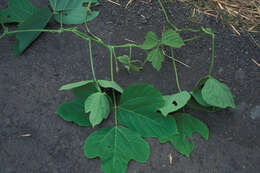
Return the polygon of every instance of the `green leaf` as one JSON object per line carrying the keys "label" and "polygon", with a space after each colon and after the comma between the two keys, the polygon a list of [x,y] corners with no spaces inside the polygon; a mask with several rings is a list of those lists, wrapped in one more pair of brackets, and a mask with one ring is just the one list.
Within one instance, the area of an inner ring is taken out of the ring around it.
{"label": "green leaf", "polygon": [[183,40],[177,32],[171,29],[168,30],[164,32],[163,31],[161,43],[163,45],[171,46],[169,47],[175,48],[179,48],[183,46],[184,45],[184,41]]}
{"label": "green leaf", "polygon": [[191,97],[189,93],[190,92],[184,91],[181,92],[176,94],[163,96],[163,97],[165,101],[165,105],[161,108],[159,109],[164,116],[167,116],[169,113],[174,112],[185,106],[190,99]]}
{"label": "green leaf", "polygon": [[135,72],[140,72],[142,69],[142,67],[137,67],[136,65],[132,64],[129,65],[130,70],[134,71]]}
{"label": "green leaf", "polygon": [[124,127],[118,126],[112,127],[107,127],[100,129],[89,136],[85,141],[84,150],[86,157],[90,158],[94,158],[98,157],[101,159],[102,165],[101,167],[104,173],[125,173],[127,169],[128,163],[132,159],[138,162],[143,163],[147,161],[149,157],[150,152],[150,148],[148,143],[138,134]]}
{"label": "green leaf", "polygon": [[106,94],[104,93],[98,92],[91,95],[86,99],[85,104],[85,113],[90,113],[89,117],[90,123],[91,123],[93,127],[101,123],[104,118],[105,120],[108,116],[110,112],[110,104]]}
{"label": "green leaf", "polygon": [[197,82],[197,83],[194,88],[192,92],[191,93],[191,94],[193,97],[201,106],[206,107],[210,107],[212,106],[207,103],[206,102],[202,97],[201,91],[204,86],[205,82],[210,78],[207,76],[202,78]]}
{"label": "green leaf", "polygon": [[25,21],[31,16],[37,12],[37,8],[36,8],[31,4],[29,0],[9,0],[8,3],[8,8],[3,10],[0,10],[0,14],[1,18],[0,19],[0,23],[15,23],[13,22],[21,23]]}
{"label": "green leaf", "polygon": [[164,57],[162,53],[162,52],[159,47],[155,49],[148,53],[147,60],[150,62],[152,62],[153,67],[157,70],[159,71],[161,68],[163,60],[164,62]]}
{"label": "green leaf", "polygon": [[68,90],[79,87],[86,85],[90,83],[94,83],[94,81],[92,80],[85,80],[87,81],[82,81],[78,82],[70,83],[62,86],[59,90]]}
{"label": "green leaf", "polygon": [[74,88],[72,90],[74,94],[74,95],[77,99],[84,100],[84,101],[92,94],[100,91],[100,90],[97,85],[97,84],[93,82],[94,83],[89,83],[80,87]]}
{"label": "green leaf", "polygon": [[131,64],[130,63],[130,57],[127,55],[122,55],[124,56],[120,56],[116,58],[118,59],[120,63],[127,65]]}
{"label": "green leaf", "polygon": [[89,114],[86,114],[84,110],[84,102],[83,102],[79,100],[73,100],[75,101],[65,103],[60,106],[57,110],[56,113],[62,118],[66,121],[73,122],[79,125],[80,126],[90,126],[89,118]]}
{"label": "green leaf", "polygon": [[[91,2],[92,6],[100,5],[99,4],[97,0],[49,0],[51,6],[55,12],[62,12],[62,23],[65,24],[83,24],[86,16],[87,21],[91,21],[92,20],[99,15],[99,12],[97,11],[92,11],[87,13],[87,8],[88,7],[84,7],[84,4],[87,3]],[[56,14],[54,17],[56,21],[60,23],[61,21],[60,22],[61,17],[60,14]]]}
{"label": "green leaf", "polygon": [[118,122],[131,129],[132,130],[136,131],[140,134],[145,137],[159,137],[168,136],[172,134],[177,133],[176,123],[173,117],[164,117],[160,114],[155,112],[164,105],[164,101],[161,94],[158,90],[147,84],[140,84],[136,85],[127,87],[121,96],[119,105],[117,109],[117,114]]}
{"label": "green leaf", "polygon": [[157,46],[159,41],[158,40],[158,39],[155,33],[153,32],[148,32],[145,39],[144,43],[138,47],[144,50],[148,50],[153,48]]}
{"label": "green leaf", "polygon": [[202,98],[210,105],[215,106],[221,108],[226,108],[228,107],[235,108],[235,105],[233,95],[228,87],[224,84],[220,82],[213,78],[209,78],[206,82],[201,92],[202,94]]}
{"label": "green leaf", "polygon": [[104,88],[111,88],[121,93],[123,92],[123,90],[116,82],[112,81],[102,80],[98,80],[99,85]]}
{"label": "green leaf", "polygon": [[221,110],[221,108],[213,107],[214,106],[205,107],[198,103],[194,98],[195,97],[192,97],[187,104],[187,106],[193,109],[207,112],[216,112],[220,110]]}
{"label": "green leaf", "polygon": [[[40,8],[35,14],[28,18],[22,23],[19,24],[17,30],[23,30],[38,29],[42,29],[46,26],[50,19],[52,14],[51,15],[51,11],[47,8]],[[15,43],[13,53],[16,55],[18,55],[24,51],[40,34],[42,32],[24,32],[20,33],[17,33],[16,35],[16,39],[17,39]]]}
{"label": "green leaf", "polygon": [[172,135],[168,137],[159,139],[161,143],[164,143],[170,141],[177,150],[181,153],[189,157],[190,153],[194,150],[194,146],[193,141],[191,144],[187,139],[188,136],[191,140],[192,138],[192,134],[196,132],[198,133],[206,140],[208,139],[209,131],[207,126],[202,122],[196,118],[192,117],[190,114],[184,113],[177,113],[175,116],[179,133],[178,135]]}

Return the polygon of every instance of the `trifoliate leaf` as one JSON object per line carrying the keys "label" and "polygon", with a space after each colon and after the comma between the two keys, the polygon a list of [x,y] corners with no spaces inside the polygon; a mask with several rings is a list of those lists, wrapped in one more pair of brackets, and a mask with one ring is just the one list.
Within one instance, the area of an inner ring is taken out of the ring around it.
{"label": "trifoliate leaf", "polygon": [[150,62],[152,62],[153,67],[157,70],[159,71],[161,69],[162,63],[164,60],[164,56],[162,52],[159,47],[155,49],[148,53],[147,60]]}
{"label": "trifoliate leaf", "polygon": [[184,113],[177,113],[175,116],[175,117],[177,124],[179,134],[170,136],[165,138],[160,138],[160,142],[163,143],[168,142],[168,141],[172,143],[175,148],[181,153],[189,157],[190,153],[194,150],[194,146],[193,141],[191,144],[187,139],[188,136],[191,140],[192,138],[192,134],[196,132],[197,133],[198,133],[206,140],[208,139],[209,131],[207,126],[202,122],[196,118],[192,117],[190,114]]}
{"label": "trifoliate leaf", "polygon": [[[51,6],[55,12],[62,12],[62,23],[65,24],[83,24],[86,17],[87,21],[91,21],[92,20],[99,15],[99,12],[97,11],[92,11],[87,13],[87,7],[86,7],[89,2],[91,2],[92,5],[90,6],[95,6],[99,4],[98,1],[99,0],[49,0]],[[61,18],[60,14],[56,14],[54,17],[56,21],[60,23]]]}
{"label": "trifoliate leaf", "polygon": [[159,44],[164,45],[165,45],[169,46],[173,48],[179,48],[183,46],[184,45],[184,41],[183,40],[177,32],[171,29],[168,30],[164,32],[163,31],[161,43]]}
{"label": "trifoliate leaf", "polygon": [[[28,18],[22,23],[19,24],[17,30],[25,30],[42,29],[46,26],[50,19],[52,15],[50,10],[47,8],[40,8],[36,13]],[[15,55],[19,55],[21,53],[39,36],[41,32],[22,32],[16,34],[16,39],[17,39],[15,43],[13,52]]]}
{"label": "trifoliate leaf", "polygon": [[118,122],[135,131],[145,137],[159,137],[168,136],[172,134],[177,134],[176,123],[173,117],[164,117],[160,114],[155,112],[164,105],[164,101],[161,94],[158,90],[147,84],[139,84],[137,85],[127,87],[121,96],[119,105],[117,109],[117,114]]}
{"label": "trifoliate leaf", "polygon": [[89,114],[85,113],[84,108],[84,102],[79,100],[73,100],[75,101],[65,103],[60,106],[57,110],[56,113],[66,121],[73,122],[79,125],[80,126],[90,126],[89,118]]}
{"label": "trifoliate leaf", "polygon": [[0,10],[0,14],[1,18],[0,19],[0,23],[15,23],[13,22],[21,23],[25,21],[31,16],[37,12],[37,8],[36,8],[31,4],[29,0],[8,0],[8,8],[3,10]]}
{"label": "trifoliate leaf", "polygon": [[185,106],[190,99],[191,97],[189,93],[190,92],[184,91],[181,92],[176,94],[163,96],[163,97],[165,101],[165,105],[161,108],[159,109],[164,116],[167,116],[169,113],[174,112]]}
{"label": "trifoliate leaf", "polygon": [[145,39],[144,43],[138,47],[144,50],[148,50],[153,48],[157,46],[159,41],[158,40],[158,39],[155,33],[153,32],[148,32]]}
{"label": "trifoliate leaf", "polygon": [[149,158],[150,150],[149,144],[138,134],[124,127],[120,126],[115,126],[113,127],[106,127],[99,130],[91,134],[85,141],[84,150],[86,157],[90,158],[94,158],[99,157],[102,163],[101,167],[104,173],[125,173],[127,169],[128,163],[132,159],[142,163],[146,162]]}
{"label": "trifoliate leaf", "polygon": [[123,64],[128,65],[130,64],[130,57],[127,55],[122,55],[124,56],[119,56],[116,58],[120,61],[119,62]]}
{"label": "trifoliate leaf", "polygon": [[102,80],[98,80],[98,84],[103,88],[111,88],[121,93],[123,92],[123,90],[116,82],[112,81]]}
{"label": "trifoliate leaf", "polygon": [[110,112],[110,104],[106,94],[104,93],[98,92],[89,96],[86,100],[84,104],[85,106],[85,113],[90,113],[89,118],[89,120],[93,127],[99,124],[105,119],[107,118]]}
{"label": "trifoliate leaf", "polygon": [[202,92],[202,97],[209,105],[214,106],[221,108],[226,108],[228,107],[235,108],[235,105],[233,95],[228,87],[224,84],[220,82],[213,78],[209,78],[202,89],[201,94]]}

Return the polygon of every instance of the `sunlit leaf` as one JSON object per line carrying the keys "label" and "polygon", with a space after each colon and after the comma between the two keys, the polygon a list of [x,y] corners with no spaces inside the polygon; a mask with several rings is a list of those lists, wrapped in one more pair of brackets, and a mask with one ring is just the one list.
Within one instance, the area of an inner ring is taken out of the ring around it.
{"label": "sunlit leaf", "polygon": [[162,63],[164,60],[164,56],[160,48],[159,47],[155,49],[148,53],[147,60],[151,62],[152,62],[153,67],[157,70],[159,71],[161,69]]}
{"label": "sunlit leaf", "polygon": [[98,84],[103,88],[111,88],[121,93],[123,92],[123,90],[116,82],[112,81],[102,80],[98,80]]}
{"label": "sunlit leaf", "polygon": [[95,6],[99,4],[98,1],[99,0],[49,0],[51,6],[55,12],[59,13],[54,16],[55,20],[60,23],[61,21],[60,11],[61,13],[62,11],[62,23],[65,24],[83,24],[86,17],[87,21],[91,21],[92,20],[99,15],[99,12],[97,11],[92,11],[87,13],[87,7],[89,2],[91,2],[92,6]]}
{"label": "sunlit leaf", "polygon": [[153,32],[148,32],[145,39],[144,43],[138,47],[144,50],[148,50],[153,48],[157,46],[159,41],[158,40],[158,39],[155,33]]}
{"label": "sunlit leaf", "polygon": [[89,117],[90,123],[91,123],[93,127],[101,123],[104,118],[105,120],[108,116],[110,112],[110,104],[106,94],[104,93],[98,92],[89,96],[86,100],[84,104],[85,104],[85,113],[90,113]]}
{"label": "sunlit leaf", "polygon": [[191,96],[190,96],[189,92],[185,91],[183,91],[181,92],[176,94],[163,96],[163,97],[165,101],[165,105],[161,108],[159,109],[164,116],[167,116],[169,113],[174,112],[185,106],[189,100]]}
{"label": "sunlit leaf", "polygon": [[163,31],[162,38],[162,39],[160,44],[169,46],[173,48],[179,48],[183,46],[184,45],[184,41],[183,40],[177,32],[171,29],[168,30],[167,29],[164,33]]}
{"label": "sunlit leaf", "polygon": [[101,160],[101,167],[104,173],[125,173],[127,169],[128,163],[131,160],[135,160],[142,163],[146,162],[149,158],[150,150],[149,144],[138,134],[124,127],[120,126],[116,126],[112,127],[107,127],[100,129],[89,136],[85,141],[84,150],[86,157],[90,158],[94,158],[99,157]]}
{"label": "sunlit leaf", "polygon": [[190,153],[194,150],[194,146],[193,141],[191,144],[187,138],[188,136],[192,141],[192,134],[194,133],[198,133],[206,140],[208,139],[209,131],[207,126],[202,122],[196,118],[191,116],[190,114],[184,113],[178,113],[173,117],[175,117],[177,124],[179,134],[170,136],[165,138],[160,138],[160,142],[163,143],[170,141],[176,149],[177,150],[181,153],[189,157]]}

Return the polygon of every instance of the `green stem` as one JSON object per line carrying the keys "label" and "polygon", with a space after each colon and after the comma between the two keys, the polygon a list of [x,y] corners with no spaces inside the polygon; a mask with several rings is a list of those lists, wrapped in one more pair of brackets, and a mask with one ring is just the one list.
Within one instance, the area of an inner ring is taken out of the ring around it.
{"label": "green stem", "polygon": [[95,82],[97,82],[95,74],[94,66],[93,61],[92,47],[92,44],[90,39],[89,41],[89,45],[90,59],[91,66],[92,72],[93,77]]}
{"label": "green stem", "polygon": [[171,23],[169,19],[166,11],[161,1],[162,0],[158,0],[158,2],[163,12],[166,19],[166,20],[170,26],[172,26],[177,32],[179,30],[175,25]]}
{"label": "green stem", "polygon": [[6,35],[10,35],[19,33],[30,32],[46,32],[55,33],[59,33],[62,31],[59,29],[29,29],[27,30],[20,30],[10,31],[6,32]]}
{"label": "green stem", "polygon": [[176,78],[176,82],[179,92],[181,92],[182,91],[180,85],[178,75],[176,64],[174,54],[173,48],[171,48],[171,54],[173,62],[174,70]]}
{"label": "green stem", "polygon": [[216,36],[212,35],[212,50],[211,63],[209,71],[209,76],[211,76],[213,71],[215,59],[215,37]]}
{"label": "green stem", "polygon": [[207,34],[204,33],[202,34],[201,34],[197,36],[187,39],[184,40],[184,42],[187,42],[192,41],[203,37]]}

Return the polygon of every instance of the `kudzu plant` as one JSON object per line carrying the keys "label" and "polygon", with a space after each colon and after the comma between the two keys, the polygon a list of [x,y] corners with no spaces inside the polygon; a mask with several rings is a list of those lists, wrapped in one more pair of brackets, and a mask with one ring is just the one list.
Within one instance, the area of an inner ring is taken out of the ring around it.
{"label": "kudzu plant", "polygon": [[[94,158],[99,157],[101,160],[101,168],[106,173],[122,173],[126,172],[129,160],[133,160],[143,163],[148,160],[150,153],[150,146],[144,139],[151,137],[156,138],[162,143],[169,142],[173,144],[174,148],[182,154],[188,157],[194,149],[193,133],[198,133],[207,141],[209,134],[208,126],[187,112],[186,107],[203,111],[211,112],[215,112],[228,107],[235,108],[234,97],[227,85],[219,81],[212,76],[215,55],[214,48],[214,42],[215,36],[210,28],[193,29],[189,28],[179,29],[170,21],[161,0],[157,0],[169,26],[169,29],[163,32],[160,39],[154,32],[148,32],[142,44],[134,44],[130,43],[119,45],[113,45],[107,44],[89,30],[87,22],[93,20],[100,13],[91,9],[99,4],[98,0],[72,0],[68,1],[60,0],[49,0],[51,9],[45,7],[41,8],[36,8],[27,0],[8,0],[8,9],[0,10],[0,22],[3,29],[0,39],[5,36],[15,34],[16,38],[14,46],[13,54],[19,55],[39,36],[41,32],[58,33],[70,32],[87,41],[89,46],[89,55],[93,79],[67,84],[61,87],[60,90],[72,90],[75,97],[72,101],[64,103],[57,109],[56,114],[66,121],[71,122],[83,127],[93,126],[94,127],[100,124],[111,115],[112,111],[114,115],[114,125],[101,128],[89,135],[86,140],[84,146],[84,152],[87,158]],[[208,34],[212,40],[212,50],[211,62],[208,75],[199,80],[192,91],[182,90],[179,83],[179,78],[176,67],[176,60],[174,54],[174,50],[182,47],[188,42],[202,37]],[[165,47],[169,48],[174,69],[178,93],[167,95],[162,95],[159,90],[148,84],[138,84],[129,86],[123,90],[114,80],[114,71],[118,71],[118,62],[122,63],[128,71],[141,71],[146,62],[151,62],[153,67],[159,71],[165,58],[163,51]],[[94,42],[107,49],[110,54],[110,74],[111,80],[98,80],[95,75],[92,51],[92,43]],[[132,60],[132,48],[137,48],[147,52],[147,57],[145,61],[136,60]],[[59,29],[44,29],[52,17],[60,24]],[[64,24],[85,24],[87,32],[87,34],[78,30],[77,27],[65,28]],[[121,48],[129,48],[129,55],[116,56],[116,49]],[[200,33],[196,36],[188,39],[182,39],[180,32]],[[9,31],[7,23],[18,23],[17,29]],[[114,70],[114,64],[116,64],[116,70]]]}

